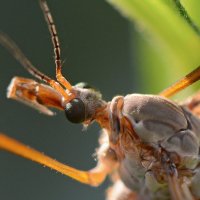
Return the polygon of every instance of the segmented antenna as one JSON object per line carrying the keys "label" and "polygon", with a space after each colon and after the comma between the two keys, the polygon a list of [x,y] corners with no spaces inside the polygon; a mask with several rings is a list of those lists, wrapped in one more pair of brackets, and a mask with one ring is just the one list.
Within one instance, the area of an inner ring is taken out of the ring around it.
{"label": "segmented antenna", "polygon": [[34,67],[34,66],[30,61],[22,52],[19,47],[18,47],[14,41],[5,34],[2,32],[0,32],[0,44],[5,47],[18,62],[31,74],[35,77],[49,84],[51,80],[51,78],[44,74]]}
{"label": "segmented antenna", "polygon": [[46,0],[40,0],[40,5],[43,12],[44,16],[49,28],[50,33],[52,38],[52,42],[54,47],[55,60],[56,68],[56,75],[57,81],[61,84],[66,88],[69,90],[71,90],[72,86],[71,85],[63,76],[61,71],[62,69],[61,56],[60,49],[60,45],[57,33],[55,24],[49,8],[47,4]]}
{"label": "segmented antenna", "polygon": [[[61,67],[62,67],[61,63],[60,52],[60,46],[54,22],[46,1],[44,0],[40,0],[39,2],[46,20],[49,27],[49,31],[50,31],[52,37],[52,41],[54,48],[55,59],[56,69],[56,78],[58,82],[57,82],[51,78],[41,72],[35,68],[31,62],[26,57],[15,43],[5,34],[1,32],[0,33],[0,44],[1,44],[14,56],[16,60],[18,60],[27,71],[34,76],[39,79],[47,83],[53,88],[59,92],[62,95],[66,102],[71,100],[75,98],[75,95],[72,90],[72,86],[63,76],[61,72]],[[64,85],[65,89],[62,87]]]}
{"label": "segmented antenna", "polygon": [[46,1],[44,0],[40,0],[40,5],[44,14],[45,19],[48,25],[50,33],[52,38],[52,42],[54,47],[55,59],[56,68],[61,68],[61,58],[60,49],[60,45],[56,29],[55,24],[52,17],[51,13]]}
{"label": "segmented antenna", "polygon": [[44,74],[34,67],[34,66],[29,60],[22,52],[18,46],[16,45],[14,41],[10,39],[7,35],[2,32],[0,32],[0,44],[6,48],[11,54],[26,70],[35,77],[45,82],[60,93],[65,99],[69,101],[74,98],[74,96],[66,92],[62,86],[59,83],[52,79],[48,76]]}

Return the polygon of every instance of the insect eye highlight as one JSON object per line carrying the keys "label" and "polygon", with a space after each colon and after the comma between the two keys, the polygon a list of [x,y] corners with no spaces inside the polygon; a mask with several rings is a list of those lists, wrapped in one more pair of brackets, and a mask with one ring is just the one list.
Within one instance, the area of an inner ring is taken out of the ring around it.
{"label": "insect eye highlight", "polygon": [[86,112],[84,103],[83,102],[81,99],[76,98],[70,101],[70,102],[66,104],[65,110],[65,114],[68,120],[73,123],[81,123],[85,121]]}

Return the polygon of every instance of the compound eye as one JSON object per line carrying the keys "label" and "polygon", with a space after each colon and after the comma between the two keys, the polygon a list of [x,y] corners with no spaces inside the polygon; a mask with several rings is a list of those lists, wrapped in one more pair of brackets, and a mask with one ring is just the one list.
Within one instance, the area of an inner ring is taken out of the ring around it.
{"label": "compound eye", "polygon": [[77,98],[74,99],[70,101],[70,102],[66,104],[65,113],[66,116],[69,121],[73,123],[83,123],[81,122],[85,121],[86,112],[85,110],[85,106],[82,100]]}

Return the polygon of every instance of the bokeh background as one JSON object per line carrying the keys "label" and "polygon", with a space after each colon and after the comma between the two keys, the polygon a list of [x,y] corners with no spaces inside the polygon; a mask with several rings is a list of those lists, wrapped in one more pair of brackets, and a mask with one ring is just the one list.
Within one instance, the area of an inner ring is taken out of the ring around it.
{"label": "bokeh background", "polygon": [[[74,84],[81,81],[86,81],[100,90],[106,100],[111,100],[114,95],[132,93],[139,90],[139,80],[133,57],[137,55],[132,53],[130,27],[128,21],[125,19],[105,1],[81,0],[76,1],[72,0],[49,0],[48,2],[56,24],[61,43],[62,57],[64,61],[63,72],[70,81]],[[100,134],[100,128],[94,123],[88,130],[83,132],[81,125],[73,125],[66,120],[63,112],[57,112],[57,116],[51,117],[45,116],[30,108],[20,103],[6,99],[6,90],[10,81],[13,76],[31,77],[9,53],[4,49],[0,45],[0,130],[5,133],[42,152],[79,169],[86,170],[94,167],[96,162],[92,156],[96,147],[98,146],[98,138]],[[72,200],[87,199],[103,200],[105,195],[105,190],[109,184],[108,180],[101,187],[95,188],[81,184],[53,171],[32,162],[6,152],[0,151],[0,199],[5,200],[59,200],[68,199]],[[50,76],[54,77],[55,73],[55,68],[53,58],[53,51],[49,33],[37,0],[35,1],[19,0],[15,1],[0,0],[0,30],[9,35],[20,47],[24,53],[38,69]]]}
{"label": "bokeh background", "polygon": [[[47,0],[56,24],[61,44],[62,56],[64,62],[63,73],[72,84],[82,81],[86,81],[101,91],[105,100],[110,101],[114,95],[125,95],[129,93],[157,93],[199,65],[200,61],[200,30],[197,25],[200,25],[200,14],[199,10],[200,2],[193,0],[182,0],[178,1],[168,0],[151,1],[147,0],[140,1],[134,0],[108,0],[132,21],[137,21],[133,25],[109,4],[105,1],[82,0]],[[6,99],[6,89],[13,75],[32,78],[23,68],[4,48],[0,47],[0,131],[5,133],[42,152],[60,161],[82,170],[92,169],[96,164],[93,154],[98,144],[98,139],[100,132],[100,127],[96,124],[92,125],[84,132],[82,126],[69,123],[65,118],[64,113],[59,111],[56,116],[52,117],[45,116],[30,108],[15,101]],[[72,200],[87,199],[101,200],[105,198],[105,191],[109,184],[109,180],[97,188],[81,184],[56,172],[29,161],[6,152],[0,151],[0,199],[7,200],[59,200],[68,199]],[[51,77],[55,77],[55,67],[53,57],[53,50],[47,26],[37,1],[18,0],[14,1],[0,0],[0,29],[12,38],[37,68]],[[191,86],[186,92],[184,98],[192,94]],[[182,13],[182,5],[184,6],[186,13]],[[189,17],[192,21],[188,23]],[[183,96],[178,98],[183,100]]]}

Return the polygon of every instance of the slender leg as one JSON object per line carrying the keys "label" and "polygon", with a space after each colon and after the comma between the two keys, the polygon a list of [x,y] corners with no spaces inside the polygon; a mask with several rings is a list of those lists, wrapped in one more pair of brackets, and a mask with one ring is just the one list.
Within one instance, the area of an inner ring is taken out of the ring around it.
{"label": "slender leg", "polygon": [[185,199],[189,200],[193,200],[195,199],[192,195],[188,185],[187,184],[183,179],[182,184],[181,182],[177,177],[173,176],[169,176],[168,179],[169,191],[170,189],[172,199],[175,200],[181,200]]}
{"label": "slender leg", "polygon": [[109,173],[107,168],[103,165],[104,164],[99,162],[97,166],[93,169],[88,171],[84,171],[78,170],[65,164],[59,162],[54,159],[51,158],[38,151],[31,148],[21,143],[16,140],[9,137],[2,133],[0,133],[0,149],[8,151],[12,153],[23,157],[46,166],[59,172],[76,180],[82,183],[87,184],[93,186],[97,186],[103,182],[108,173]]}
{"label": "slender leg", "polygon": [[54,89],[47,85],[39,83],[31,79],[24,78],[18,77],[14,77],[11,82],[8,88],[7,97],[10,98],[17,100],[30,106],[36,109],[45,114],[49,115],[53,115],[52,111],[47,108],[49,107],[55,107],[55,108],[63,110],[64,109],[62,103],[63,100],[61,95]]}
{"label": "slender leg", "polygon": [[194,83],[200,79],[200,66],[198,67],[190,73],[186,75],[186,76],[182,78],[172,85],[160,93],[159,95],[166,97],[169,97],[177,93],[185,88],[186,88]]}

